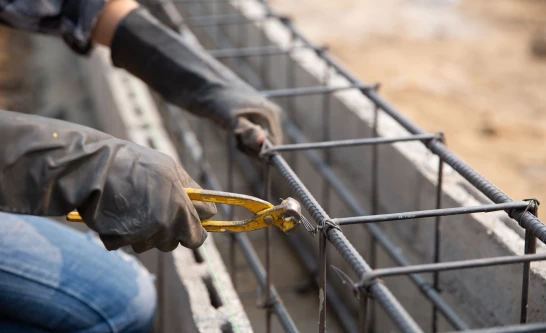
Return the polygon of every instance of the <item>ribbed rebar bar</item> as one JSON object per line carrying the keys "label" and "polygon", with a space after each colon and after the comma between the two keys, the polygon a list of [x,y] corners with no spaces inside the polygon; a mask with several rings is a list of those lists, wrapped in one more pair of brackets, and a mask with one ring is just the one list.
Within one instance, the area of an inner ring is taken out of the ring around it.
{"label": "ribbed rebar bar", "polygon": [[[500,327],[496,327],[480,329],[467,330],[466,333],[542,333],[546,332],[546,323],[532,323],[534,324],[518,325],[513,325]],[[447,332],[450,333],[457,333],[455,332]]]}
{"label": "ribbed rebar bar", "polygon": [[473,206],[465,206],[461,207],[437,209],[416,211],[385,214],[359,216],[334,219],[340,225],[346,225],[363,223],[374,223],[405,220],[443,216],[458,215],[475,213],[517,209],[524,209],[529,206],[529,203],[521,201],[512,201],[507,203]]}
{"label": "ribbed rebar bar", "polygon": [[[330,242],[355,273],[360,276],[366,272],[371,271],[370,267],[364,260],[343,234],[342,232],[334,227],[327,228],[328,224],[331,220],[327,213],[321,207],[313,196],[280,155],[275,154],[271,158],[271,162],[277,169],[288,183],[301,203],[313,218],[318,225],[323,226]],[[384,284],[378,282],[369,287],[371,293],[393,321],[394,324],[403,332],[423,332],[413,319],[401,305]]]}

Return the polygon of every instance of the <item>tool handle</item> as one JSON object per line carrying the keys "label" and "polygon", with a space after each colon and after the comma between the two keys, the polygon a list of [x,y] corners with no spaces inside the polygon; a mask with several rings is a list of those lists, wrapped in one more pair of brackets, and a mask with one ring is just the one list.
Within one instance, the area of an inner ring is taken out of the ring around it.
{"label": "tool handle", "polygon": [[72,211],[67,216],[66,215],[67,221],[72,222],[79,222],[83,223],[84,222],[83,219],[77,211]]}
{"label": "tool handle", "polygon": [[[224,192],[199,189],[186,188],[186,192],[191,200],[195,201],[210,202],[218,204],[226,204],[245,208],[255,214],[275,207],[272,204],[258,198],[246,195]],[[221,221],[207,220],[202,222],[203,227],[208,231],[213,232],[226,232],[224,231],[239,232],[250,231],[248,221]],[[74,211],[69,213],[66,217],[68,222],[84,222],[83,219],[77,211]]]}
{"label": "tool handle", "polygon": [[186,192],[191,200],[197,201],[208,202],[219,204],[224,204],[246,208],[253,213],[256,214],[266,209],[272,208],[275,206],[270,203],[261,199],[254,197],[242,194],[200,189],[186,188]]}

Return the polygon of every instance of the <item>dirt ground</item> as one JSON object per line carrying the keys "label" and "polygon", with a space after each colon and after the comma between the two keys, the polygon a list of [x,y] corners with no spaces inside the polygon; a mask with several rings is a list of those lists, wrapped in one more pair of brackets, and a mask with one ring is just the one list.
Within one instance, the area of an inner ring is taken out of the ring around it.
{"label": "dirt ground", "polygon": [[546,58],[537,57],[531,50],[532,40],[541,29],[546,29],[546,0],[385,0],[381,1],[369,0],[269,0],[279,12],[292,16],[295,22],[312,40],[329,46],[332,53],[339,58],[366,83],[380,82],[382,94],[395,106],[427,131],[446,133],[447,143],[455,152],[514,199],[520,199],[534,196],[546,202],[546,62]]}

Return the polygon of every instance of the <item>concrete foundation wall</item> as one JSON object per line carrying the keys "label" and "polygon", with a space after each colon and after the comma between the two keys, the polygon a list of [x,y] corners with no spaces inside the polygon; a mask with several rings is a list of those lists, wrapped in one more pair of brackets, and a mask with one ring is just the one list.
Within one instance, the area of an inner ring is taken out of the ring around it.
{"label": "concrete foundation wall", "polygon": [[[522,275],[522,265],[474,269],[441,273],[442,294],[472,327],[514,324],[518,322]],[[379,146],[379,170],[378,175],[380,212],[400,212],[434,208],[436,179],[438,160],[420,143],[399,143]],[[519,254],[523,254],[522,232],[514,221],[507,218],[505,212],[464,215],[441,218],[441,261],[447,261]],[[249,57],[244,61],[247,69],[239,72],[252,83],[260,83],[260,79],[266,83],[262,88],[273,89],[321,85],[326,72],[326,64],[311,50],[299,50],[290,55],[270,56],[264,59]],[[333,93],[329,99],[331,111],[327,120],[331,139],[345,139],[369,137],[372,133],[373,105],[358,90]],[[353,192],[363,207],[370,212],[371,166],[371,147],[332,149],[332,165],[337,174]],[[385,224],[381,226],[407,257],[414,263],[432,262],[433,252],[433,219],[422,219]],[[274,20],[221,27],[221,32],[229,35],[229,43],[221,39],[214,41],[222,47],[272,45],[291,46],[290,33],[282,24]],[[322,112],[324,96],[313,95],[287,99],[275,99],[310,139],[316,141],[324,139]],[[319,176],[300,153],[286,154],[288,160],[306,185],[321,203],[330,202],[327,210],[333,218],[355,215],[343,205],[332,191],[328,199],[322,196],[323,185]],[[447,166],[444,175],[443,207],[471,206],[491,202]],[[425,330],[429,329],[431,307],[406,277],[386,279],[387,285]],[[530,322],[546,320],[546,311],[543,306],[546,295],[546,264],[533,262],[530,290],[529,318]],[[199,7],[199,15],[215,15],[240,12],[249,17],[263,16],[264,10],[259,2],[248,0],[226,8],[226,4],[212,4]],[[344,233],[369,263],[370,238],[362,226],[343,226]],[[384,137],[410,135],[388,115],[380,110],[378,133]],[[329,263],[351,272],[334,251],[330,248]],[[392,329],[388,319],[380,313],[377,322],[379,333]],[[344,78],[331,74],[329,86],[345,86],[350,84]],[[378,267],[395,266],[383,251],[379,251]],[[339,291],[348,299],[352,299],[352,292],[338,283]],[[196,35],[204,41],[210,42],[210,34],[196,29]],[[278,185],[278,197],[290,195],[286,188]],[[239,71],[238,61],[225,61]],[[308,236],[310,247],[318,248],[313,240]],[[248,68],[254,69],[258,78],[249,73]],[[336,283],[340,280],[333,274],[330,279]],[[540,245],[538,251],[543,252],[545,247]],[[279,178],[274,184],[283,184]],[[443,323],[442,328],[450,328]]]}

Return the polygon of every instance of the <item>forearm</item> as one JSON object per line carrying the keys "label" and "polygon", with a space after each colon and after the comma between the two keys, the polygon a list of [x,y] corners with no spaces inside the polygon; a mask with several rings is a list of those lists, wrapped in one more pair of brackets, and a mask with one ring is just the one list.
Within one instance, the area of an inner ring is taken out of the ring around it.
{"label": "forearm", "polygon": [[170,102],[199,116],[209,118],[225,129],[234,133],[240,145],[253,151],[259,151],[261,143],[266,135],[264,129],[269,130],[269,138],[278,145],[282,140],[282,133],[280,127],[280,110],[225,66],[214,58],[198,45],[194,44],[161,23],[142,7],[132,11],[119,23],[111,42],[111,54],[114,65],[125,69],[141,79]]}
{"label": "forearm", "polygon": [[[87,54],[94,43],[110,46],[114,65],[125,69],[140,78],[163,96],[167,100],[195,114],[211,119],[224,128],[233,131],[236,137],[259,137],[258,144],[265,136],[264,129],[268,129],[270,138],[277,143],[281,142],[281,137],[279,109],[201,48],[187,41],[167,27],[159,22],[133,0],[43,0],[36,4],[23,0],[10,0],[8,5],[0,2],[0,22],[21,29],[48,33],[62,36],[69,46],[79,53]],[[252,135],[239,135],[243,132],[252,132]],[[250,145],[256,145],[255,139]]]}
{"label": "forearm", "polygon": [[139,3],[134,0],[110,0],[97,19],[93,28],[92,35],[93,41],[104,46],[110,47],[113,36],[120,22],[133,10],[139,7]]}
{"label": "forearm", "polygon": [[160,22],[145,9],[142,8],[129,13],[118,26],[114,34],[111,45],[111,52],[114,65],[125,69],[141,79],[158,92],[167,100],[199,116],[210,118],[224,128],[231,128],[234,124],[237,113],[243,113],[244,109],[258,106],[267,102],[257,92],[199,46],[189,42]]}
{"label": "forearm", "polygon": [[214,205],[203,203],[192,204],[184,188],[200,188],[172,158],[157,151],[122,140],[90,128],[52,119],[0,110],[0,211],[47,216],[60,216],[77,209],[89,227],[98,232],[108,250],[131,244],[136,251],[141,252],[156,247],[163,251],[171,251],[179,244],[193,248],[200,246],[207,235],[200,223],[200,216],[207,219],[216,213]]}

